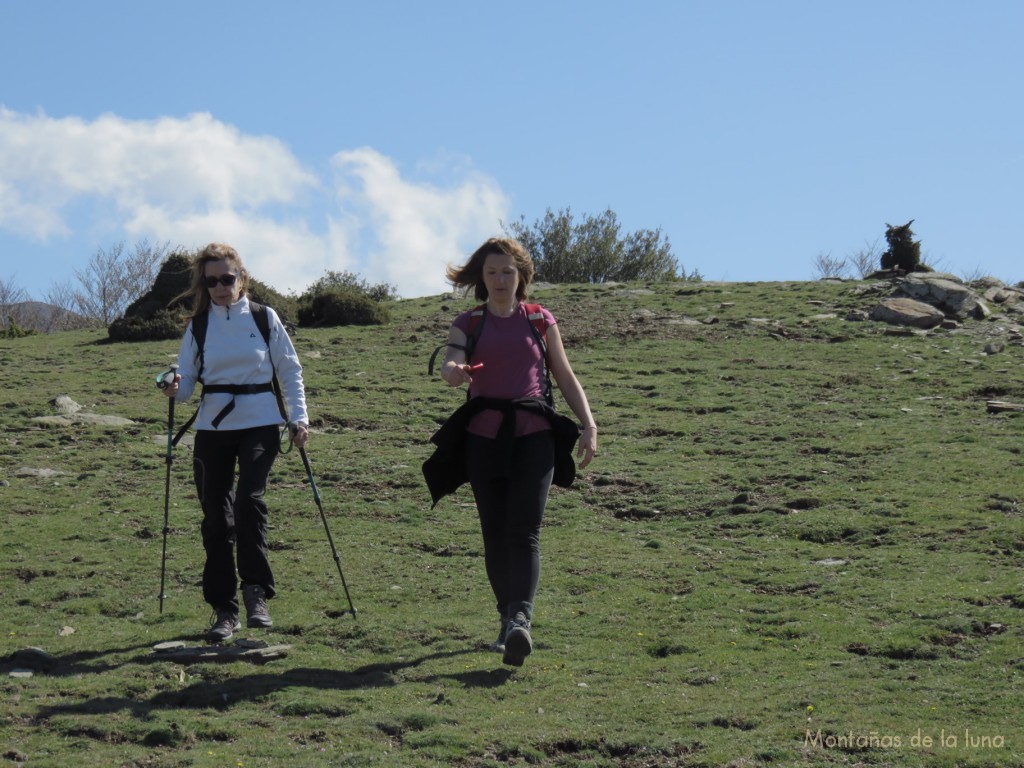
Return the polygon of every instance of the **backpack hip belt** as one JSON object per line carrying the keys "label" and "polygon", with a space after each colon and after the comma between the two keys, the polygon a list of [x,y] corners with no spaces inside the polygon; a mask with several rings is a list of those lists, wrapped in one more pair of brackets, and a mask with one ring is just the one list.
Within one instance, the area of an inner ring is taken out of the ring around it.
{"label": "backpack hip belt", "polygon": [[274,391],[273,382],[266,382],[262,384],[236,385],[204,385],[200,400],[208,393],[213,394],[221,393],[233,395],[231,399],[210,422],[213,427],[217,428],[223,419],[235,409],[235,396],[257,394]]}

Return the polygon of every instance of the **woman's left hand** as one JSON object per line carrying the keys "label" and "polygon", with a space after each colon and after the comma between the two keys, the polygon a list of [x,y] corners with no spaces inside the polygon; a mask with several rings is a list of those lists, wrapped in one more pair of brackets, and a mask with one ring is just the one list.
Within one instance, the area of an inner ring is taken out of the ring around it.
{"label": "woman's left hand", "polygon": [[585,468],[597,454],[597,430],[596,425],[584,428],[579,440],[577,452],[577,458],[582,458],[578,466],[582,469]]}

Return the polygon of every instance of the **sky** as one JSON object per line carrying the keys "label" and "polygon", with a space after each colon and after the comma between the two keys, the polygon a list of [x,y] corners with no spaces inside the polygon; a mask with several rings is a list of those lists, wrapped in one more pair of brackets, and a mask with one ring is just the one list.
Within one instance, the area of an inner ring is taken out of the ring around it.
{"label": "sky", "polygon": [[624,232],[661,230],[683,271],[722,281],[812,280],[818,256],[841,259],[871,248],[883,251],[885,227],[910,221],[927,264],[961,277],[992,275],[1012,284],[1024,279],[1021,242],[1015,234],[1024,208],[1024,4],[1018,0],[835,0],[521,0],[513,5],[455,0],[244,0],[177,0],[172,3],[101,0],[0,0],[0,278],[40,300],[99,252],[144,241],[190,251],[216,240],[235,245],[254,276],[282,292],[299,293],[328,270],[355,272],[370,283],[389,283],[405,298],[443,293],[445,265],[458,264],[511,221],[537,222],[548,211],[568,210],[577,219],[614,211]]}

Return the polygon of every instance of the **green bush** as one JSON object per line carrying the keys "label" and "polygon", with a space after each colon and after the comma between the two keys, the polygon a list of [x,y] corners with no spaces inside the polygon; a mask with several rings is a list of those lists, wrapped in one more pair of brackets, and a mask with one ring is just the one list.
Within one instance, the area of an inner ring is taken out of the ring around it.
{"label": "green bush", "polygon": [[251,277],[247,289],[247,295],[251,300],[272,308],[285,323],[292,322],[296,316],[298,302],[296,298],[284,295],[267,285]]}
{"label": "green bush", "polygon": [[377,301],[353,287],[332,287],[315,294],[306,293],[299,301],[298,320],[300,326],[311,327],[354,325],[382,325],[390,322],[390,313],[387,306]]}
{"label": "green bush", "polygon": [[133,316],[120,318],[110,325],[108,329],[108,336],[111,341],[126,341],[130,342],[175,339],[181,337],[182,331],[180,312],[163,309],[148,317]]}
{"label": "green bush", "polygon": [[304,293],[302,298],[315,296],[335,288],[348,288],[364,294],[375,301],[381,302],[394,300],[398,298],[397,287],[386,283],[371,284],[359,275],[348,271],[327,270],[324,275],[310,285]]}
{"label": "green bush", "polygon": [[888,224],[885,236],[889,248],[881,255],[881,267],[886,270],[897,269],[907,272],[917,271],[921,267],[920,241],[913,241],[913,234],[910,227],[914,220],[910,220],[907,224],[900,226],[893,226]]}
{"label": "green bush", "polygon": [[35,334],[37,331],[30,329],[24,329],[18,326],[13,317],[8,316],[6,328],[0,329],[0,337],[7,338],[19,338]]}
{"label": "green bush", "polygon": [[188,309],[187,303],[183,301],[174,302],[175,297],[188,290],[191,282],[190,257],[185,254],[175,252],[164,261],[151,289],[126,308],[124,315],[113,322],[108,328],[108,336],[111,341],[146,341],[179,338],[182,332],[182,317]]}

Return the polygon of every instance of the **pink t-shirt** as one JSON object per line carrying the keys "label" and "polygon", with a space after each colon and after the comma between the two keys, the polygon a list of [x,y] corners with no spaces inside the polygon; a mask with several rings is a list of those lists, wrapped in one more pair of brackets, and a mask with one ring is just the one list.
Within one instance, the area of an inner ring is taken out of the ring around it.
{"label": "pink t-shirt", "polygon": [[[483,326],[472,356],[472,363],[483,363],[484,367],[474,374],[470,389],[471,397],[485,397],[503,399],[530,397],[542,398],[545,384],[543,351],[535,338],[524,304],[520,303],[513,314],[506,318],[497,317],[485,309],[486,316],[481,319]],[[502,418],[501,412],[486,410],[476,414],[471,420],[467,431],[490,439],[496,437]],[[517,409],[515,435],[520,436],[551,428],[549,421],[540,415]],[[452,324],[469,336],[470,311],[459,314]],[[541,308],[547,328],[558,322],[548,310]]]}

